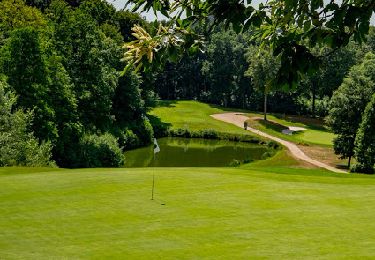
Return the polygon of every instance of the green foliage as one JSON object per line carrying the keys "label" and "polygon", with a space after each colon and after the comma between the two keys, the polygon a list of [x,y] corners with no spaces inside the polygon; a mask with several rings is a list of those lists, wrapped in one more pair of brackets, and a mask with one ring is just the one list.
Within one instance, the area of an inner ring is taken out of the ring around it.
{"label": "green foliage", "polygon": [[242,35],[237,35],[232,31],[225,32],[221,31],[213,34],[207,47],[206,58],[202,65],[202,73],[207,83],[208,87],[207,92],[211,102],[225,106],[225,107],[231,104],[238,89],[242,87],[241,84],[247,85],[249,82],[244,81],[244,73],[247,69],[247,65],[245,59],[245,53],[246,45],[245,41],[242,37]]}
{"label": "green foliage", "polygon": [[82,158],[81,167],[119,167],[123,165],[125,158],[121,149],[118,145],[117,139],[109,133],[106,133],[98,136],[94,134],[91,135],[87,134],[83,136],[80,142],[80,150]]}
{"label": "green foliage", "polygon": [[[321,63],[320,58],[314,55],[311,49],[316,46],[326,45],[330,48],[335,49],[347,45],[352,36],[357,42],[362,43],[369,31],[370,19],[374,9],[374,2],[365,0],[351,1],[341,1],[337,3],[332,1],[278,0],[267,1],[267,5],[262,3],[256,8],[244,1],[229,1],[215,0],[211,1],[195,0],[180,1],[176,2],[160,0],[132,0],[127,1],[134,4],[133,10],[151,10],[158,11],[170,18],[171,30],[165,35],[157,35],[144,44],[140,38],[132,45],[139,47],[138,55],[132,56],[132,62],[140,65],[144,65],[146,69],[152,68],[161,58],[147,61],[145,57],[150,53],[144,50],[156,45],[153,51],[157,55],[172,60],[171,54],[166,49],[173,49],[194,50],[199,49],[199,41],[203,36],[195,34],[195,24],[204,24],[209,33],[215,25],[224,24],[226,28],[232,27],[236,32],[252,30],[256,28],[255,36],[260,39],[262,47],[271,48],[273,54],[280,57],[281,65],[277,72],[275,79],[275,84],[281,87],[295,87],[305,74],[315,72]],[[178,43],[167,45],[163,44],[164,39],[171,37],[178,34],[181,39]]]}
{"label": "green foliage", "polygon": [[352,68],[340,87],[337,91],[335,91],[331,100],[329,114],[327,118],[327,122],[337,137],[334,142],[335,153],[341,155],[342,158],[351,158],[354,154],[354,142],[356,138],[357,131],[362,120],[362,115],[368,102],[374,92],[374,82],[370,76],[371,76],[375,62],[375,55],[369,53],[366,57],[363,63]]}
{"label": "green foliage", "polygon": [[104,0],[84,0],[80,6],[79,5],[79,9],[88,14],[92,17],[92,19],[96,20],[99,25],[101,25],[109,21],[112,21],[116,11],[115,7],[111,4]]}
{"label": "green foliage", "polygon": [[20,0],[2,0],[0,3],[0,47],[2,44],[3,40],[10,36],[11,31],[15,29],[24,27],[29,26],[40,28],[46,27],[47,23],[41,12],[37,9],[32,7],[27,6],[24,1]]}
{"label": "green foliage", "polygon": [[19,97],[17,103],[18,107],[34,110],[33,129],[37,137],[43,140],[48,140],[55,141],[58,135],[55,123],[55,112],[50,101],[51,94],[48,87],[49,81],[48,66],[42,45],[42,41],[38,30],[31,27],[25,27],[13,31],[10,39],[5,47],[8,53],[7,58],[4,63],[5,66],[4,71],[8,77],[8,81]]}
{"label": "green foliage", "polygon": [[6,85],[5,80],[1,76],[0,83],[0,166],[53,166],[54,164],[51,160],[51,151],[52,147],[50,143],[42,142],[41,145],[31,132],[28,132],[28,128],[32,119],[32,112],[25,112],[19,109],[15,109],[16,98],[14,94],[9,91],[9,86]]}
{"label": "green foliage", "polygon": [[146,145],[151,143],[153,139],[154,135],[153,128],[148,118],[146,117],[142,117],[142,118],[138,120],[134,123],[130,125],[131,130],[138,136],[141,145]]}
{"label": "green foliage", "polygon": [[135,25],[139,25],[148,30],[149,25],[148,24],[138,13],[134,13],[127,10],[121,10],[115,13],[115,19],[118,24],[120,28],[120,32],[123,37],[125,42],[129,42],[135,40],[135,37],[131,34],[133,33],[132,28]]}
{"label": "green foliage", "polygon": [[128,123],[140,117],[144,112],[144,101],[142,100],[140,86],[141,81],[136,74],[132,72],[129,72],[119,78],[117,87],[113,99],[112,112],[115,117],[116,121],[119,125],[124,126]]}
{"label": "green foliage", "polygon": [[375,94],[373,94],[371,101],[367,105],[363,115],[363,118],[358,130],[355,142],[355,155],[359,164],[356,170],[360,170],[365,173],[374,173],[375,155]]}
{"label": "green foliage", "polygon": [[[108,59],[107,51],[111,51],[109,42],[105,41],[105,36],[96,25],[95,21],[88,15],[79,10],[74,11],[60,2],[56,2],[51,4],[50,10],[51,16],[54,21],[55,31],[55,39],[59,56],[64,57],[62,62],[70,76],[73,84],[77,99],[78,105],[78,113],[81,121],[84,126],[91,129],[95,128],[105,130],[112,122],[111,109],[113,96],[116,89],[118,74]],[[62,11],[64,15],[60,15]],[[117,58],[116,56],[111,58]]]}

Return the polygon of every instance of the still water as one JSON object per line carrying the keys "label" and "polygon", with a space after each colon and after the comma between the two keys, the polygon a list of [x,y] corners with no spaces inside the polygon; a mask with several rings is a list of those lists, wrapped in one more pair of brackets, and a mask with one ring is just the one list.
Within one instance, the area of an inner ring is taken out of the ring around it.
{"label": "still water", "polygon": [[125,167],[220,167],[233,165],[234,161],[236,160],[242,163],[245,162],[250,162],[262,159],[267,153],[272,153],[272,150],[265,146],[247,143],[236,142],[221,140],[191,139],[186,138],[162,138],[157,140],[160,148],[160,152],[154,155],[153,150],[153,145],[125,152],[126,160]]}

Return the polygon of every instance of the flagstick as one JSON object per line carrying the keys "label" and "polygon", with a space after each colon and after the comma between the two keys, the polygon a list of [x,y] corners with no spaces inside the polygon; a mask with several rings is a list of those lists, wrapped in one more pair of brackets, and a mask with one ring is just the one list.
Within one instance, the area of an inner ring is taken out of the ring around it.
{"label": "flagstick", "polygon": [[153,178],[152,191],[152,199],[150,200],[154,200],[154,192],[155,180],[155,176],[153,173]]}

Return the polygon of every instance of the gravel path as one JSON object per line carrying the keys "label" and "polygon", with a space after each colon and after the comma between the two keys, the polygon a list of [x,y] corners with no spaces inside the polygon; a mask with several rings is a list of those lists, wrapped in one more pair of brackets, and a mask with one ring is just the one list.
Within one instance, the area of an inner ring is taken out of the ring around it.
{"label": "gravel path", "polygon": [[[274,136],[268,134],[250,127],[247,127],[247,131],[248,130],[256,134],[261,136],[275,141],[279,143],[288,148],[294,157],[307,162],[321,168],[324,168],[330,171],[340,173],[347,173],[347,172],[333,167],[319,161],[313,159],[309,157],[300,149],[299,149],[297,145],[293,143]],[[244,122],[250,118],[241,113],[225,113],[223,114],[215,114],[210,116],[224,122],[231,123],[239,127],[244,128]]]}

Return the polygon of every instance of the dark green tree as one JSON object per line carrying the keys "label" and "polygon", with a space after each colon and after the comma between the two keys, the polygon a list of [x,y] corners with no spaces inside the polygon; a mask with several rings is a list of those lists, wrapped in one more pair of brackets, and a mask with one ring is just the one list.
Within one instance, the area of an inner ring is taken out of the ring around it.
{"label": "dark green tree", "polygon": [[19,97],[17,103],[18,107],[34,111],[33,130],[36,136],[42,140],[49,140],[53,142],[56,140],[58,134],[55,122],[55,112],[49,101],[49,91],[48,86],[49,82],[48,73],[48,66],[44,55],[39,31],[31,27],[25,27],[14,31],[8,43],[5,47],[8,54],[4,66],[4,71],[8,77],[8,81]]}
{"label": "dark green tree", "polygon": [[363,115],[361,123],[356,136],[355,145],[355,154],[358,164],[354,168],[355,171],[359,171],[365,173],[370,173],[370,174],[374,173],[375,155],[375,93],[371,100],[367,105]]}
{"label": "dark green tree", "polygon": [[113,66],[112,59],[118,57],[112,53],[112,47],[118,48],[118,44],[112,44],[102,32],[91,17],[80,10],[73,10],[63,2],[59,1],[54,1],[51,5],[49,10],[50,16],[54,22],[55,34],[55,44],[59,56],[63,57],[62,62],[68,73],[72,81],[75,94],[77,98],[78,106],[78,112],[80,120],[85,127],[89,129],[97,129],[106,130],[112,123],[112,118],[111,114],[112,106],[112,100],[116,86],[119,74]]}
{"label": "dark green tree", "polygon": [[221,105],[226,106],[230,105],[233,100],[233,96],[238,88],[238,84],[243,77],[247,66],[246,61],[244,58],[246,46],[240,35],[236,35],[233,31],[220,31],[214,34],[213,34],[207,47],[205,62],[203,62],[202,71],[203,76],[208,89],[210,102]]}
{"label": "dark green tree", "polygon": [[375,90],[374,87],[374,82],[370,75],[373,70],[375,63],[375,55],[369,52],[362,64],[354,66],[349,73],[338,90],[334,92],[330,104],[329,114],[326,121],[333,131],[337,136],[334,140],[334,147],[335,153],[341,156],[341,158],[349,158],[348,165],[350,168],[350,160],[354,154],[354,144],[359,126],[362,120],[362,115],[366,106]]}

